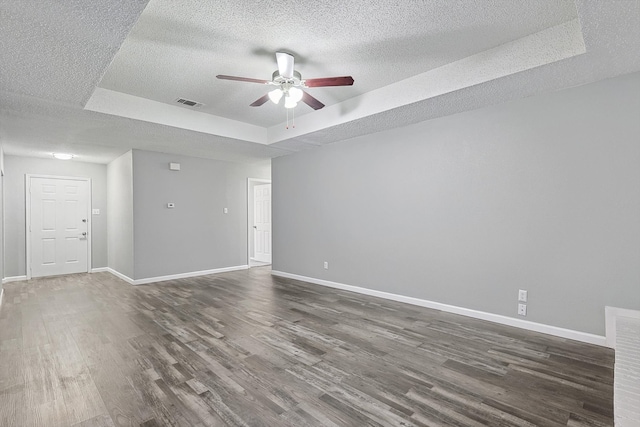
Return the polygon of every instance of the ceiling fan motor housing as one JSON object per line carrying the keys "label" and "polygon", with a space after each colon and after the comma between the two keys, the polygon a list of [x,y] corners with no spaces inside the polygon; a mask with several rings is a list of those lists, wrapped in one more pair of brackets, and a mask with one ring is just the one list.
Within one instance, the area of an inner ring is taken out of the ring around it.
{"label": "ceiling fan motor housing", "polygon": [[292,87],[303,86],[303,82],[301,78],[301,74],[297,71],[293,70],[293,78],[288,78],[281,76],[278,70],[275,70],[272,75],[272,84],[279,85],[288,84]]}

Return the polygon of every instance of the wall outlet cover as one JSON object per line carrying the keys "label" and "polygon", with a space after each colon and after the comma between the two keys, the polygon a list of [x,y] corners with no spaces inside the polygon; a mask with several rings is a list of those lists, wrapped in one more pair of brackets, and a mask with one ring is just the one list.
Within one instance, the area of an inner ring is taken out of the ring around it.
{"label": "wall outlet cover", "polygon": [[525,316],[527,315],[527,305],[525,304],[518,304],[518,315]]}
{"label": "wall outlet cover", "polygon": [[329,269],[329,264],[326,260],[323,265],[324,267],[324,269]]}
{"label": "wall outlet cover", "polygon": [[526,290],[519,290],[518,295],[518,301],[523,302],[527,302],[528,296],[528,291]]}

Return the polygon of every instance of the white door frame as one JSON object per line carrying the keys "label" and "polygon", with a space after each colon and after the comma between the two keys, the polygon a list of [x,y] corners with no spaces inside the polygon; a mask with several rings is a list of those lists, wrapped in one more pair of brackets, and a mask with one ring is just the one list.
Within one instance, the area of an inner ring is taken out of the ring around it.
{"label": "white door frame", "polygon": [[[252,214],[250,215],[254,208],[252,201],[253,201],[253,191],[252,187],[258,184],[270,184],[273,182],[269,179],[247,178],[247,265],[250,266],[251,262],[251,249],[253,244],[252,235],[252,229],[254,224],[251,223]],[[270,205],[273,206],[273,203]]]}
{"label": "white door frame", "polygon": [[58,179],[82,181],[88,182],[89,198],[89,202],[87,206],[87,272],[90,272],[92,267],[91,254],[92,222],[91,223],[92,201],[92,185],[90,178],[47,175],[33,174],[25,174],[25,180],[26,220],[25,229],[26,251],[26,276],[27,280],[32,279],[31,266],[31,240],[30,236],[31,214],[31,198],[30,194],[31,188],[31,178]]}

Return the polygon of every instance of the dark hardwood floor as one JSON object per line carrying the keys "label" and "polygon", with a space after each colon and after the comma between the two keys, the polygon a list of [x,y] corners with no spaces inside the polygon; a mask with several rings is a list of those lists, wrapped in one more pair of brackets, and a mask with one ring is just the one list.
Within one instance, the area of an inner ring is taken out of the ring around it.
{"label": "dark hardwood floor", "polygon": [[249,270],[134,287],[106,273],[63,276],[7,284],[0,319],[0,426],[389,426],[593,426],[612,425],[613,354],[611,350],[459,316],[271,276],[268,266]]}

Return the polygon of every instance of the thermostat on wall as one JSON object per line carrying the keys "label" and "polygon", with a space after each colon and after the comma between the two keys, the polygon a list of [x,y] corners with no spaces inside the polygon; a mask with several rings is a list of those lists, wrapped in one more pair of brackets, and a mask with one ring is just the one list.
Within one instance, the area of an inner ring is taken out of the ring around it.
{"label": "thermostat on wall", "polygon": [[173,171],[180,171],[180,163],[169,163],[169,169]]}
{"label": "thermostat on wall", "polygon": [[175,203],[171,202],[170,202],[168,203],[167,204],[167,208],[173,208],[175,207]]}

